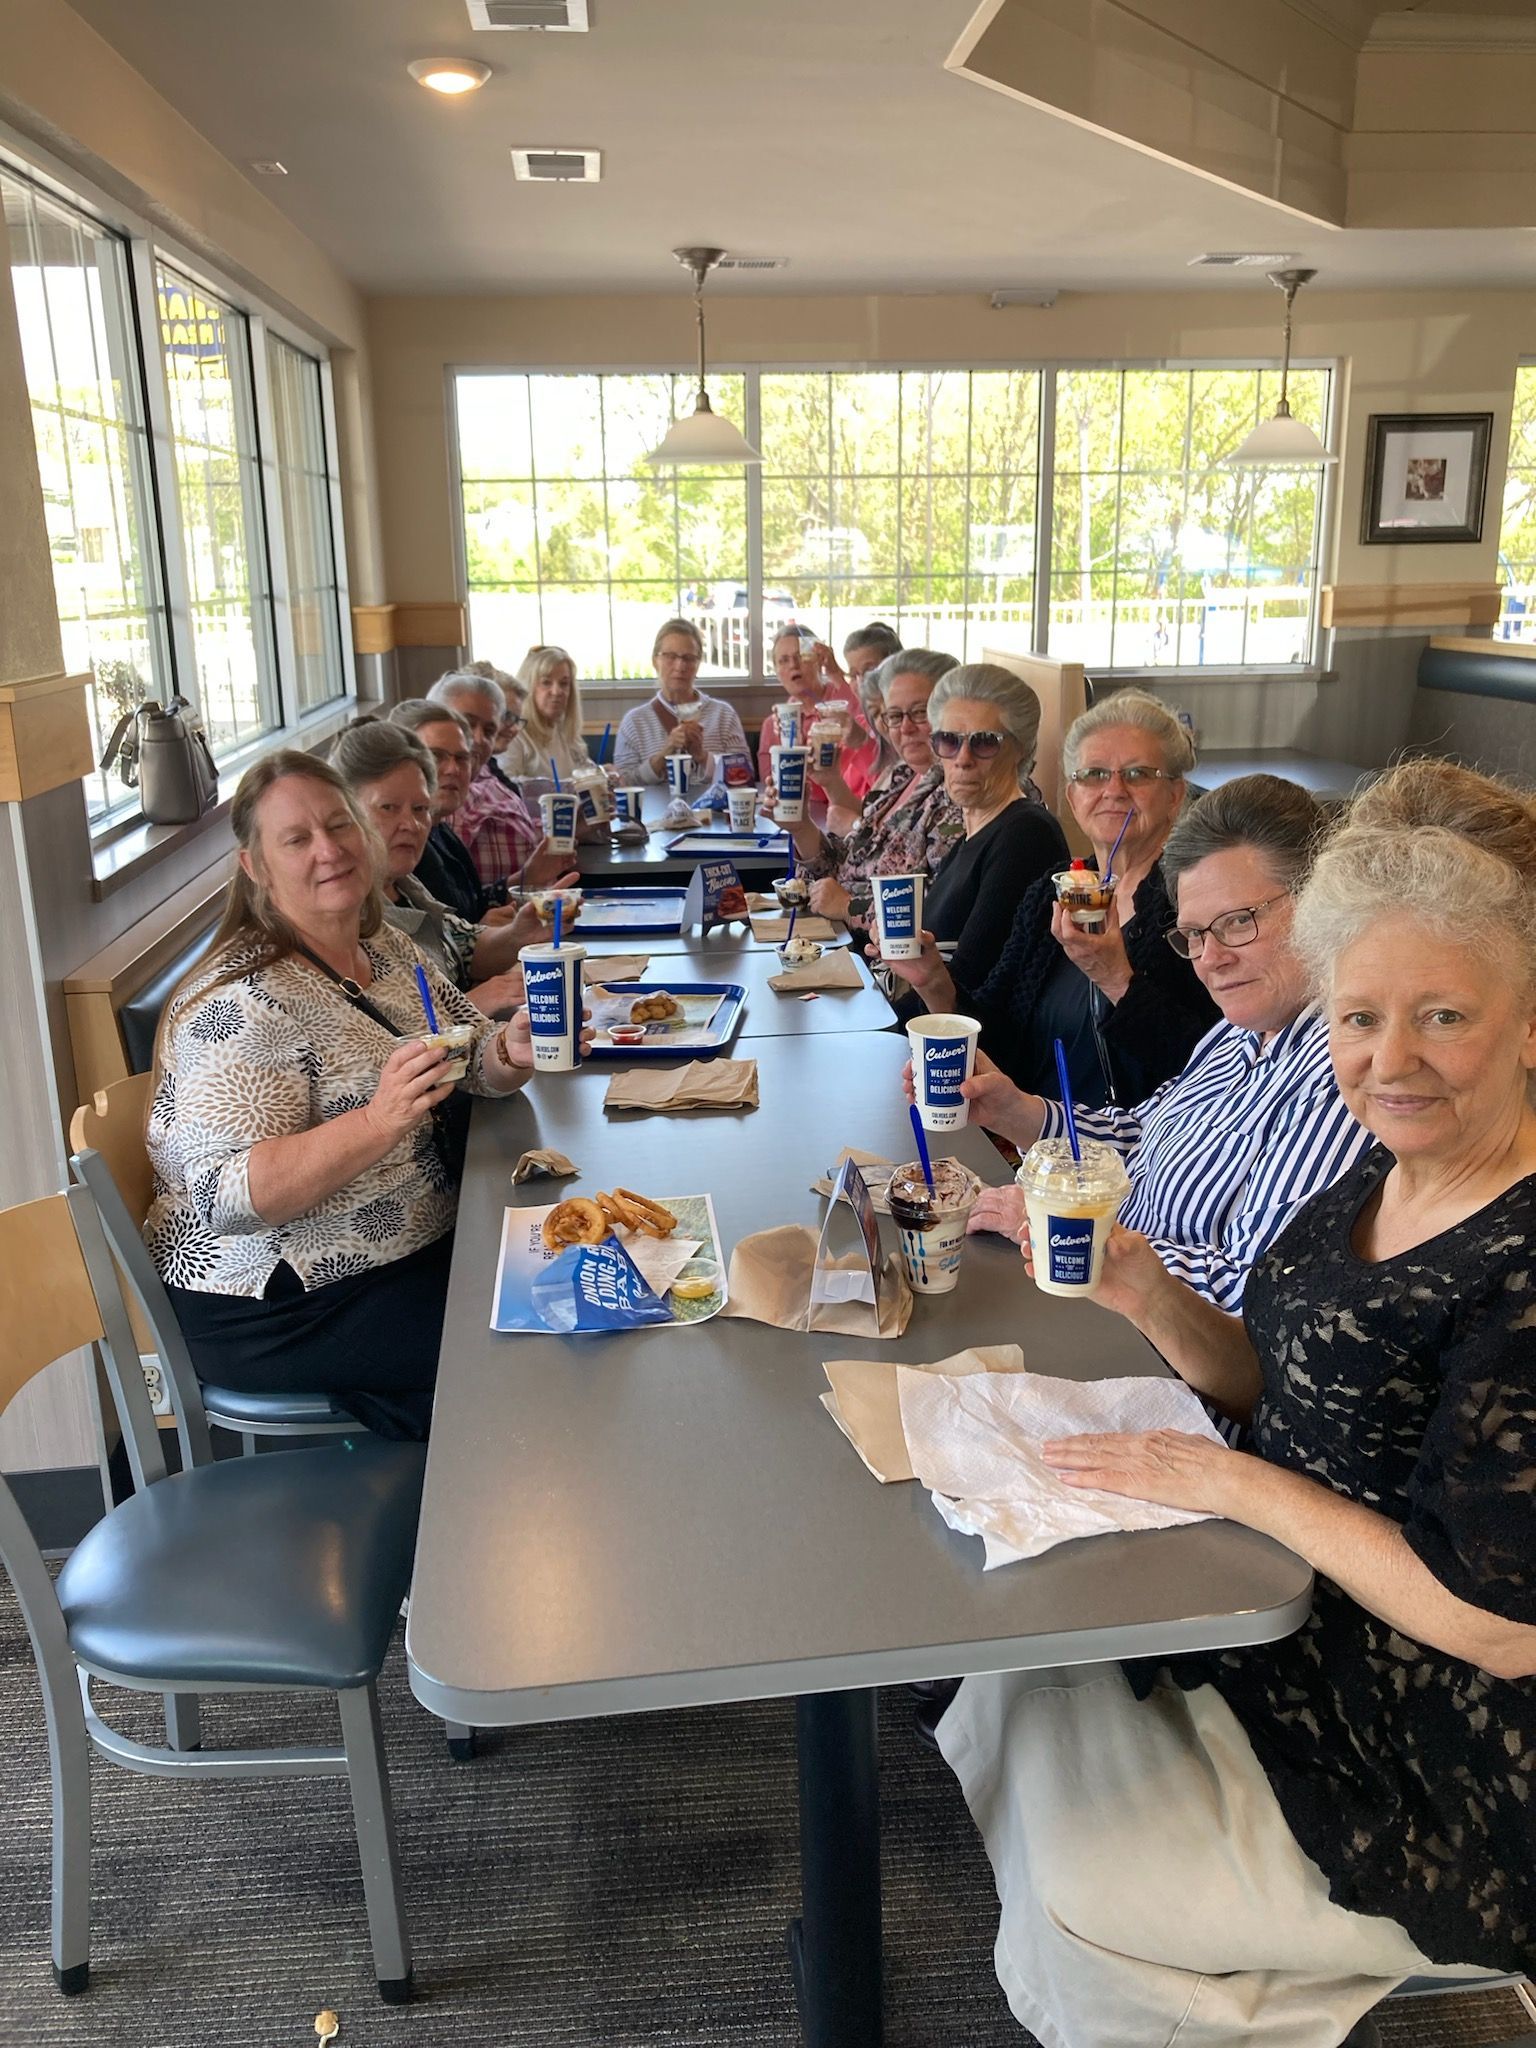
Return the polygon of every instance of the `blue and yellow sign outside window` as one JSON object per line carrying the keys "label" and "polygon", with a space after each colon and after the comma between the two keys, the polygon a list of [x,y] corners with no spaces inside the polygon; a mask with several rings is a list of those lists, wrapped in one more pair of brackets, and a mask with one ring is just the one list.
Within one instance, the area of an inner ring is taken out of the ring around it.
{"label": "blue and yellow sign outside window", "polygon": [[162,283],[158,290],[162,342],[167,355],[177,367],[199,364],[224,366],[226,359],[224,309],[216,302],[205,299],[191,289]]}

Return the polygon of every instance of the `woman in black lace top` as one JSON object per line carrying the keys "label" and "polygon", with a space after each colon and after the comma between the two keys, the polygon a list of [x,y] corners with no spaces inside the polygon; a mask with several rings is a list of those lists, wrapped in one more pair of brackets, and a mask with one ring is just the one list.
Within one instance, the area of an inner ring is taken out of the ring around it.
{"label": "woman in black lace top", "polygon": [[[1077,1838],[1110,1876],[1090,1907],[1070,1854],[1024,1862],[1020,1830],[1055,1839],[1037,1807],[1041,1714],[1029,1705],[1038,1678],[970,1681],[940,1728],[997,1864],[1004,1911],[998,1960],[1017,2013],[1047,2042],[1239,2040],[1331,2048],[1391,1984],[1429,1964],[1528,1970],[1536,1963],[1536,1515],[1536,852],[1536,816],[1528,799],[1450,764],[1412,763],[1383,779],[1321,856],[1296,912],[1296,940],[1317,971],[1341,1093],[1379,1142],[1336,1186],[1307,1205],[1253,1271],[1239,1323],[1172,1281],[1141,1238],[1116,1230],[1101,1300],[1129,1316],[1187,1381],[1253,1430],[1251,1456],[1178,1434],[1078,1437],[1045,1448],[1066,1481],[1227,1517],[1287,1543],[1318,1572],[1312,1617],[1290,1640],[1084,1684],[1051,1725],[1051,1773],[1070,1782],[1073,1743],[1115,1768],[1138,1756],[1177,1811],[1160,1846],[1139,1840],[1135,1799],[1078,1813]],[[1186,1898],[1211,1868],[1231,1879],[1219,1927],[1170,1927],[1137,1891]]]}

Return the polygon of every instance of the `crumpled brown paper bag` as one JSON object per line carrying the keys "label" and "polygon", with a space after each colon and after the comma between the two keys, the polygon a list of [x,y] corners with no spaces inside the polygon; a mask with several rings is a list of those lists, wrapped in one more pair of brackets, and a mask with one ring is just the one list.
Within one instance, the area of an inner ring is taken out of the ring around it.
{"label": "crumpled brown paper bag", "polygon": [[[803,1224],[788,1224],[742,1238],[730,1257],[727,1306],[720,1313],[760,1321],[775,1327],[798,1331],[821,1330],[866,1338],[893,1339],[904,1333],[912,1311],[912,1294],[898,1260],[887,1255],[877,1276],[878,1329],[873,1305],[867,1302],[817,1303],[813,1311],[810,1298],[819,1234]],[[831,1270],[859,1271],[863,1262],[855,1256],[831,1260]]]}
{"label": "crumpled brown paper bag", "polygon": [[535,1177],[545,1176],[559,1178],[579,1175],[579,1168],[562,1152],[554,1148],[536,1148],[523,1153],[514,1166],[511,1177],[513,1184],[521,1184]]}
{"label": "crumpled brown paper bag", "polygon": [[[750,923],[753,940],[760,944],[777,945],[789,936],[789,914],[774,906],[770,909],[759,910],[751,907],[749,901]],[[802,911],[795,920],[795,934],[824,943],[846,936],[845,928],[822,916]]]}
{"label": "crumpled brown paper bag", "polygon": [[[851,1444],[868,1470],[883,1483],[915,1479],[901,1421],[896,1362],[883,1359],[825,1361],[830,1391],[820,1396],[821,1403]],[[910,1364],[908,1369],[949,1376],[961,1376],[984,1372],[1002,1373],[1024,1371],[1022,1349],[1015,1344],[972,1348],[938,1362]]]}
{"label": "crumpled brown paper bag", "polygon": [[604,1108],[662,1112],[706,1108],[757,1107],[759,1103],[757,1061],[719,1059],[711,1061],[694,1061],[679,1070],[636,1068],[617,1074],[610,1083],[604,1098]]}
{"label": "crumpled brown paper bag", "polygon": [[[640,979],[650,964],[650,955],[612,954],[599,957],[588,957],[583,963],[583,980],[585,985],[611,981],[623,983]],[[575,939],[576,944],[581,942],[579,931]]]}
{"label": "crumpled brown paper bag", "polygon": [[[859,989],[865,986],[864,977],[847,947],[840,947],[825,953],[819,960],[783,969],[769,978],[769,986],[777,992],[786,993],[816,990]],[[798,934],[804,925],[797,925]]]}

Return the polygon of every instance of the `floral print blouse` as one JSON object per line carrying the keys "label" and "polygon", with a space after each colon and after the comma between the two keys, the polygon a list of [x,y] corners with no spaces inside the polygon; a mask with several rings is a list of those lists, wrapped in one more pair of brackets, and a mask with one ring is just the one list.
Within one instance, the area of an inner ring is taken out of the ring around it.
{"label": "floral print blouse", "polygon": [[[456,1197],[426,1119],[347,1185],[286,1224],[270,1225],[253,1207],[248,1181],[250,1151],[263,1139],[303,1132],[368,1102],[399,1039],[347,1000],[338,986],[306,961],[293,956],[219,982],[234,960],[206,963],[169,1013],[164,1033],[162,1068],[151,1106],[146,1140],[156,1183],[144,1237],[163,1281],[193,1291],[260,1298],[277,1264],[286,1260],[309,1289],[395,1261],[435,1241],[453,1227]],[[421,957],[409,938],[386,924],[362,945],[374,971],[366,998],[407,1036],[426,1029],[414,971]],[[476,1026],[466,1087],[475,1094],[496,1094],[484,1077],[485,1048],[500,1027],[480,1013],[431,963],[426,966],[439,1020]]]}
{"label": "floral print blouse", "polygon": [[888,785],[870,793],[852,830],[846,835],[826,835],[821,853],[800,866],[810,879],[833,876],[853,899],[851,915],[868,917],[872,892],[868,885],[870,876],[923,872],[932,875],[952,848],[965,836],[961,812],[946,793],[942,769],[937,766],[919,775],[903,762],[891,769]]}

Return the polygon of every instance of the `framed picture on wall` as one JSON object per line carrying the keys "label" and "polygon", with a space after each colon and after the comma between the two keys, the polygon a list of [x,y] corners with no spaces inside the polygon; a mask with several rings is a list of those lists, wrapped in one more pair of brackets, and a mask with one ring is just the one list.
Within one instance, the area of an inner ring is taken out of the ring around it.
{"label": "framed picture on wall", "polygon": [[1492,420],[1492,413],[1373,415],[1369,418],[1361,538],[1363,544],[1476,542],[1481,539]]}

